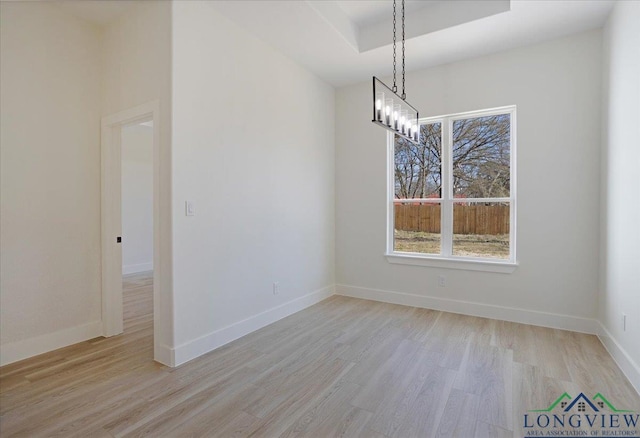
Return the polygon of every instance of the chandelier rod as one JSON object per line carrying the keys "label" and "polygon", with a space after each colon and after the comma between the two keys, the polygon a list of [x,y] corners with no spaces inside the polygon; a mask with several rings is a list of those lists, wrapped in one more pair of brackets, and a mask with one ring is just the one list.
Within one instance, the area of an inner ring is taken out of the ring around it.
{"label": "chandelier rod", "polygon": [[396,76],[397,78],[396,65],[396,0],[394,0],[393,3],[393,84],[392,91],[397,94]]}
{"label": "chandelier rod", "polygon": [[405,0],[402,0],[402,99],[406,99],[405,84]]}

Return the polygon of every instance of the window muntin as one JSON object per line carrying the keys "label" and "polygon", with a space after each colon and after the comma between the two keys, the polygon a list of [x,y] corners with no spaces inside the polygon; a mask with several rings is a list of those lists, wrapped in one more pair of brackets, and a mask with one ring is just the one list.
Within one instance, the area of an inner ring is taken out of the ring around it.
{"label": "window muntin", "polygon": [[515,106],[426,119],[421,120],[421,144],[417,145],[390,136],[390,203],[388,253],[394,255],[509,263],[515,263]]}

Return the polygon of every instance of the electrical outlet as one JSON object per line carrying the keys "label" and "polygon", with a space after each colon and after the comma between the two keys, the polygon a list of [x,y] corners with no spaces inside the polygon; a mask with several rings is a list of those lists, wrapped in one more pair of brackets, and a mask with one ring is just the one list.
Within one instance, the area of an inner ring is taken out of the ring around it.
{"label": "electrical outlet", "polygon": [[274,282],[273,285],[273,295],[278,295],[280,290],[279,282]]}
{"label": "electrical outlet", "polygon": [[438,278],[438,283],[439,287],[445,287],[446,285],[446,280],[444,276],[443,275],[439,275]]}
{"label": "electrical outlet", "polygon": [[622,316],[622,330],[625,331],[626,331],[626,325],[627,315],[623,313]]}

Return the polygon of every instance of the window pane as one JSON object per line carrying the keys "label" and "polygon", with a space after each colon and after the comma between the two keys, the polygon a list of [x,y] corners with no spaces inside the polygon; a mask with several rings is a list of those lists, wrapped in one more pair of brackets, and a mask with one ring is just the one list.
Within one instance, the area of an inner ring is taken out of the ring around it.
{"label": "window pane", "polygon": [[506,203],[454,203],[453,210],[453,255],[458,256],[509,259],[509,237],[510,205]]}
{"label": "window pane", "polygon": [[394,222],[395,226],[394,235],[394,251],[401,252],[408,252],[428,254],[440,254],[441,242],[440,226],[441,210],[440,203],[402,203],[396,202],[394,205]]}
{"label": "window pane", "polygon": [[421,125],[421,140],[418,146],[396,135],[394,149],[395,197],[401,199],[424,198],[441,198],[441,123]]}
{"label": "window pane", "polygon": [[472,198],[503,197],[510,197],[510,114],[497,115],[458,120],[453,121],[453,189],[454,197]]}

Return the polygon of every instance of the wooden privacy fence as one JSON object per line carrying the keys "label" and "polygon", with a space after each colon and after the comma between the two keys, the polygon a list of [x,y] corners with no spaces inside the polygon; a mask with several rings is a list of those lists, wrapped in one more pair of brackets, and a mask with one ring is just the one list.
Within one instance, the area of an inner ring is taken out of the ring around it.
{"label": "wooden privacy fence", "polygon": [[[510,213],[508,205],[454,205],[453,214],[454,234],[484,234],[488,235],[509,234]],[[441,206],[437,204],[403,204],[395,203],[395,230],[418,231],[432,233],[440,233],[440,222]]]}

